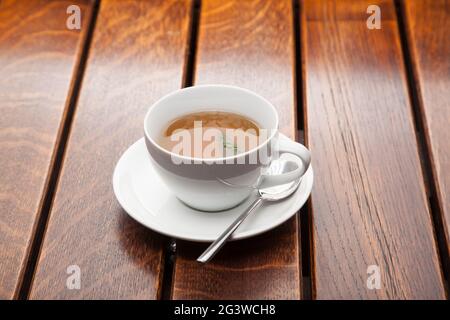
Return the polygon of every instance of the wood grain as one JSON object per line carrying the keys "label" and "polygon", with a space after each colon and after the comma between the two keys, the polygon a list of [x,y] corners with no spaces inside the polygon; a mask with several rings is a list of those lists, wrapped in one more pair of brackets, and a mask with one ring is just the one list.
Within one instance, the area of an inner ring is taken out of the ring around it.
{"label": "wood grain", "polygon": [[[154,299],[159,297],[161,290],[163,247],[164,238],[139,225],[126,215],[114,197],[112,186],[112,175],[115,164],[127,147],[143,135],[142,120],[149,106],[161,96],[180,87],[182,83],[191,2],[178,0],[142,1],[101,1],[86,71],[57,190],[31,293],[31,299],[77,298],[118,299]],[[79,265],[81,273],[81,290],[68,290],[66,286],[66,268],[71,265]]]}
{"label": "wood grain", "polygon": [[[315,172],[315,184],[311,200],[312,208],[313,294],[316,299],[387,299],[441,299],[445,297],[441,273],[420,163],[407,87],[394,5],[393,1],[373,0],[343,1],[307,0],[302,2],[302,44],[307,116],[307,140],[312,153]],[[381,7],[382,30],[369,30],[366,26],[366,8],[373,4]],[[369,265],[376,265],[380,267],[381,285],[380,290],[369,290],[366,284],[368,277],[367,270]]]}
{"label": "wood grain", "polygon": [[[250,89],[264,96],[278,108],[282,131],[295,138],[295,119],[293,45],[292,9],[290,0],[276,1],[247,0],[243,1],[232,1],[204,0],[201,7],[198,47],[195,74],[196,84],[219,83],[236,85]],[[206,246],[181,241],[177,243],[178,249],[174,273],[172,298],[177,299],[300,299],[300,274],[298,221],[296,216],[279,228],[259,237],[227,244],[214,260],[206,265],[199,265],[195,260]]]}
{"label": "wood grain", "polygon": [[[58,140],[61,124],[68,106],[73,84],[72,80],[82,48],[92,6],[91,1],[0,1],[0,187],[0,299],[15,299],[18,295],[36,226],[42,208],[44,195],[47,189],[50,170],[54,161],[54,151]],[[66,28],[66,9],[71,3],[80,6],[82,17],[82,30],[70,30]]]}
{"label": "wood grain", "polygon": [[402,2],[407,28],[407,34],[410,46],[414,74],[419,94],[419,107],[421,108],[427,144],[431,154],[431,164],[438,202],[442,216],[445,241],[447,245],[447,255],[450,255],[450,144],[450,95],[449,91],[450,85],[450,40],[448,34],[450,27],[450,1],[446,0],[430,1],[426,0],[414,1]]}

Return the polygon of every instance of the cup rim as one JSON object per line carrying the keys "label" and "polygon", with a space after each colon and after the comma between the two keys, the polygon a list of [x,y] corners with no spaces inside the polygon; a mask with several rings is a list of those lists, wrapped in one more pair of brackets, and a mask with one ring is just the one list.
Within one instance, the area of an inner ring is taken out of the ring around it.
{"label": "cup rim", "polygon": [[[197,163],[198,162],[224,162],[247,156],[267,145],[269,141],[271,141],[278,132],[279,119],[278,112],[271,102],[270,102],[265,98],[258,94],[248,89],[232,85],[214,84],[207,84],[205,85],[196,85],[175,90],[165,95],[152,104],[148,110],[144,118],[144,132],[146,139],[150,141],[158,150],[172,157],[175,157],[179,159]],[[183,91],[195,90],[198,88],[226,88],[235,89],[251,95],[260,99],[270,107],[275,116],[275,125],[269,137],[265,141],[254,148],[245,152],[230,156],[214,158],[202,158],[185,156],[174,153],[160,146],[150,135],[146,125],[148,121],[147,121],[154,106],[173,96],[178,94]]]}

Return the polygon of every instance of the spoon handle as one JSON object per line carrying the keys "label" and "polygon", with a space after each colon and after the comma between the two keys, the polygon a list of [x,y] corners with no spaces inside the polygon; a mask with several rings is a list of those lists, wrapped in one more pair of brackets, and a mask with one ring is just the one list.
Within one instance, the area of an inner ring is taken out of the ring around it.
{"label": "spoon handle", "polygon": [[241,224],[260,204],[263,200],[262,198],[258,198],[225,230],[202,254],[197,260],[198,262],[205,263],[211,260],[227,241],[234,232]]}

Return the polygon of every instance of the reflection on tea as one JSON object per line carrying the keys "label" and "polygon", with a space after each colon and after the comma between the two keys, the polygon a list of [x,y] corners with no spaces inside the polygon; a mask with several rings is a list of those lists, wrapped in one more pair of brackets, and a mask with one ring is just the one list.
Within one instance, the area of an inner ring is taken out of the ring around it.
{"label": "reflection on tea", "polygon": [[205,111],[188,114],[176,119],[167,125],[163,131],[159,140],[159,144],[165,149],[176,154],[190,157],[201,158],[217,158],[235,155],[248,151],[258,146],[258,138],[260,134],[260,128],[255,122],[244,116],[235,113],[216,111]]}

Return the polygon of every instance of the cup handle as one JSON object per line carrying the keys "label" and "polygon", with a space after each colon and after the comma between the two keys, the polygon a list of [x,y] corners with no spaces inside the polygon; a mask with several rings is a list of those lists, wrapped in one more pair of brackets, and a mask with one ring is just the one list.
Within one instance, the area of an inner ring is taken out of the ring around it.
{"label": "cup handle", "polygon": [[279,147],[279,151],[280,155],[284,153],[289,153],[295,155],[298,159],[298,161],[295,161],[296,169],[283,174],[275,175],[262,175],[262,182],[260,187],[269,187],[277,185],[285,184],[290,182],[301,178],[305,173],[308,169],[310,165],[311,159],[310,151],[303,145],[292,140],[283,134],[279,133],[278,141]]}

